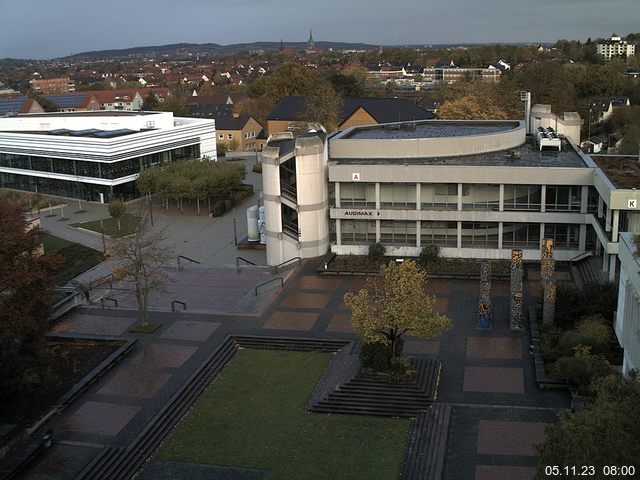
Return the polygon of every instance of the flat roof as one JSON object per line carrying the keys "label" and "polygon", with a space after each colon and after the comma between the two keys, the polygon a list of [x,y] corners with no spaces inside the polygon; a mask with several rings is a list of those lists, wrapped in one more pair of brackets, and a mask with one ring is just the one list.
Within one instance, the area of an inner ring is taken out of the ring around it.
{"label": "flat roof", "polygon": [[128,117],[150,115],[156,115],[164,112],[142,111],[105,110],[100,110],[96,111],[88,111],[66,112],[55,112],[39,113],[21,114],[17,115],[18,118],[23,117],[70,117],[77,116],[88,117],[111,116],[121,116]]}
{"label": "flat roof", "polygon": [[519,127],[520,123],[516,121],[450,121],[436,120],[438,121],[426,121],[384,124],[372,126],[356,127],[342,135],[340,139],[374,139],[378,140],[391,139],[405,139],[438,138],[479,135],[506,132]]}
{"label": "flat roof", "polygon": [[340,165],[438,165],[465,166],[503,166],[508,167],[573,168],[589,168],[581,156],[566,142],[561,152],[556,149],[545,149],[541,151],[535,143],[535,139],[528,138],[526,143],[517,147],[479,154],[445,157],[405,158],[401,157],[391,158],[330,158],[331,162]]}
{"label": "flat roof", "polygon": [[640,160],[635,156],[624,156],[614,155],[610,156],[594,155],[590,156],[603,171],[607,177],[614,185],[617,189],[640,189]]}

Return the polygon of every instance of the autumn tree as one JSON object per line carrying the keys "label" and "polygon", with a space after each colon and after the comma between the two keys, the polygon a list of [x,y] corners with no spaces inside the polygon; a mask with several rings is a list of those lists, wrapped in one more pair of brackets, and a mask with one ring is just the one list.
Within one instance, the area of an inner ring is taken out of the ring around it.
{"label": "autumn tree", "polygon": [[455,100],[448,101],[442,104],[438,110],[437,115],[439,119],[489,120],[505,120],[509,118],[506,113],[498,107],[489,101],[482,101],[479,97],[465,96]]}
{"label": "autumn tree", "polygon": [[173,249],[164,244],[166,237],[162,231],[153,229],[146,215],[142,215],[136,228],[132,235],[113,239],[110,244],[108,253],[113,263],[113,277],[122,281],[117,290],[134,295],[138,306],[139,325],[144,328],[149,326],[148,301],[150,292],[161,291],[169,279],[164,268],[167,263],[174,255]]}
{"label": "autumn tree", "polygon": [[595,475],[588,478],[601,479],[613,478],[603,473],[603,466],[635,465],[638,469],[637,460],[640,456],[640,398],[640,377],[636,371],[626,377],[613,375],[597,380],[594,387],[596,394],[595,400],[586,404],[584,410],[580,413],[567,412],[561,421],[557,424],[547,427],[545,442],[538,447],[539,458],[537,479],[549,478],[545,473],[545,466],[562,465],[590,465],[595,467]]}
{"label": "autumn tree", "polygon": [[452,327],[452,322],[447,316],[435,311],[436,298],[425,291],[427,275],[413,260],[407,260],[399,264],[393,261],[380,268],[380,277],[370,277],[367,281],[367,288],[355,293],[348,292],[344,298],[344,302],[352,311],[352,324],[356,333],[367,343],[384,343],[390,346],[392,358],[397,354],[396,343],[406,334],[422,338],[428,338],[438,335]]}
{"label": "autumn tree", "polygon": [[118,231],[122,230],[121,229],[121,218],[125,215],[126,211],[126,206],[121,198],[116,198],[111,200],[108,204],[108,209],[109,213],[112,218],[116,219],[118,227]]}
{"label": "autumn tree", "polygon": [[40,255],[42,231],[38,228],[29,228],[23,212],[20,208],[4,203],[0,203],[0,331],[20,339],[29,341],[35,339],[46,327],[52,304],[53,280],[51,273],[61,263],[57,257]]}
{"label": "autumn tree", "polygon": [[141,109],[144,111],[151,111],[156,110],[159,106],[159,102],[154,93],[151,89],[147,95],[144,99]]}

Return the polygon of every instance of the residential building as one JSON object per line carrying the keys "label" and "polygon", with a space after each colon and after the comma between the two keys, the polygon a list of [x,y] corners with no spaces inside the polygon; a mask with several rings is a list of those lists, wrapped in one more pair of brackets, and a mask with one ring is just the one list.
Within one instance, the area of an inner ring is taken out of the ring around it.
{"label": "residential building", "polygon": [[[604,157],[591,158],[578,149],[581,118],[573,111],[556,117],[547,105],[534,105],[529,121],[446,121],[428,120],[350,127],[323,140],[321,134],[314,134],[319,140],[284,138],[279,133],[267,144],[262,155],[268,262],[279,263],[295,256],[309,256],[326,245],[336,254],[366,254],[370,243],[382,242],[390,255],[417,256],[424,245],[437,244],[446,257],[508,259],[512,248],[522,248],[525,260],[539,260],[542,238],[554,239],[556,260],[567,261],[588,251],[601,259],[603,271],[613,280],[618,270],[619,231],[640,232],[640,167],[635,160],[624,164],[624,174],[616,174],[623,159]],[[329,238],[321,222],[321,218],[329,218]],[[301,219],[304,212],[313,213],[314,222]]]}
{"label": "residential building", "polygon": [[218,143],[224,144],[233,151],[256,151],[261,149],[261,144],[257,141],[257,137],[262,129],[262,125],[252,117],[247,115],[231,114],[229,115],[222,115],[215,117],[216,123],[216,131]]}
{"label": "residential building", "polygon": [[609,61],[615,57],[628,57],[635,54],[635,45],[629,43],[625,40],[622,40],[621,37],[615,34],[608,40],[596,43],[596,52],[604,57],[605,61]]}
{"label": "residential building", "polygon": [[205,158],[216,161],[215,122],[211,120],[175,117],[169,112],[94,111],[90,112],[43,113],[0,118],[0,187],[31,191],[93,201],[105,202],[116,196],[130,198],[137,196],[135,181],[140,171],[149,166],[187,158]]}
{"label": "residential building", "polygon": [[0,116],[4,116],[31,113],[40,113],[44,112],[44,108],[34,99],[26,96],[17,96],[19,97],[12,98],[0,99]]}
{"label": "residential building", "polygon": [[30,80],[31,89],[34,94],[41,95],[63,94],[75,91],[75,82],[68,77],[59,77],[61,78],[37,79]]}
{"label": "residential building", "polygon": [[618,292],[618,306],[614,323],[614,329],[619,343],[623,350],[623,359],[622,372],[626,374],[633,369],[640,369],[640,320],[640,260],[637,256],[640,252],[634,242],[634,234],[625,232],[620,235],[619,250],[618,256],[621,263]]}
{"label": "residential building", "polygon": [[614,108],[630,106],[630,101],[628,96],[600,96],[592,98],[589,105],[590,109],[590,121],[593,123],[600,123],[607,120],[613,114]]}
{"label": "residential building", "polygon": [[[338,129],[341,130],[356,125],[365,125],[385,123],[397,121],[407,121],[429,119],[435,118],[434,114],[408,101],[395,98],[347,98],[343,101]],[[267,117],[267,131],[268,135],[280,132],[292,131],[303,118],[306,107],[305,97],[297,96],[289,96],[283,98],[274,108]]]}
{"label": "residential building", "polygon": [[92,92],[76,92],[71,93],[52,95],[45,95],[41,97],[45,99],[57,106],[57,111],[62,112],[89,111],[100,110],[100,104]]}
{"label": "residential building", "polygon": [[501,69],[491,65],[486,68],[461,68],[454,66],[424,67],[422,74],[424,80],[431,81],[438,83],[445,83],[450,84],[468,78],[495,83],[499,82],[501,77]]}
{"label": "residential building", "polygon": [[122,110],[126,111],[141,110],[144,99],[137,89],[115,89],[113,90],[107,90],[93,91],[91,92],[96,98],[100,104],[100,110]]}

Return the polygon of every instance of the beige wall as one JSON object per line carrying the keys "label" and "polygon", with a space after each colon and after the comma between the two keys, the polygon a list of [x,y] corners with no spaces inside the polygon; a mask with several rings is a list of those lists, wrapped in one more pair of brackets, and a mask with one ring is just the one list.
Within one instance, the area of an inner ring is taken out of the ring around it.
{"label": "beige wall", "polygon": [[360,107],[340,125],[339,125],[338,129],[341,130],[354,126],[358,126],[369,125],[378,123],[366,110]]}
{"label": "beige wall", "polygon": [[267,120],[267,135],[271,135],[275,133],[281,132],[285,132],[289,131],[289,124],[292,122],[288,120]]}

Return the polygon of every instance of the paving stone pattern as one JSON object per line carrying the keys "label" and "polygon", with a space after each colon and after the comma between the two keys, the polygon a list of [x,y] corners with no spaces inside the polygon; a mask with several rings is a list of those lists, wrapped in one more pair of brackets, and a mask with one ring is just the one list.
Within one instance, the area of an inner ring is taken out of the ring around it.
{"label": "paving stone pattern", "polygon": [[[254,297],[253,287],[258,280],[266,278],[264,270],[247,268],[220,278],[201,271],[174,286],[174,292],[187,293],[195,288],[193,303],[201,306],[201,312],[152,312],[152,320],[162,325],[154,334],[130,334],[127,329],[137,320],[135,310],[79,308],[58,322],[53,330],[82,334],[134,336],[139,340],[132,352],[63,412],[49,421],[44,428],[54,428],[56,443],[22,478],[51,479],[72,479],[105,446],[123,448],[133,443],[135,439],[186,382],[200,364],[230,335],[248,335],[343,340],[356,340],[350,325],[350,312],[343,303],[344,293],[365,287],[366,277],[321,277],[316,275],[317,261],[305,261],[290,276],[278,295],[261,304],[260,314],[232,314],[235,303]],[[507,298],[499,281],[493,284],[493,328],[488,331],[477,331],[478,281],[452,280],[430,280],[431,292],[438,297],[437,307],[453,319],[454,327],[440,337],[428,340],[406,337],[407,354],[444,362],[436,401],[451,410],[443,461],[443,479],[529,478],[536,465],[536,457],[531,454],[533,441],[539,439],[544,425],[556,422],[558,410],[570,405],[564,392],[542,392],[535,389],[534,374],[528,351],[527,329],[517,333],[509,331]],[[174,472],[200,472],[202,466],[176,465]],[[214,282],[216,287],[207,293],[205,282]],[[56,463],[57,458],[65,464],[64,472]],[[509,438],[508,448],[503,444]]]}

